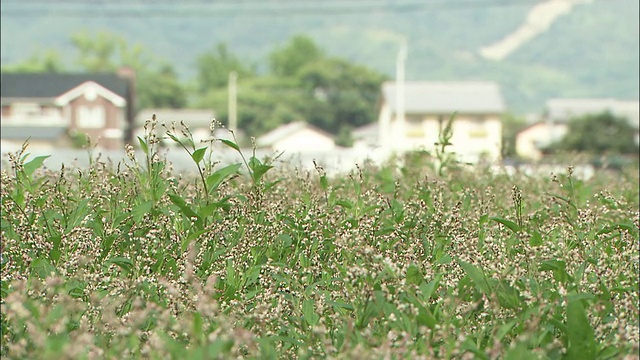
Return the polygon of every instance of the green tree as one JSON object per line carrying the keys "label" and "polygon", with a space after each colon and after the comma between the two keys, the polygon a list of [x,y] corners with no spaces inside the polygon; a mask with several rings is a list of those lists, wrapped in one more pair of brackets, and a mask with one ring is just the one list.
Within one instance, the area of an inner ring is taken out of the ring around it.
{"label": "green tree", "polygon": [[219,88],[227,86],[228,80],[228,76],[231,71],[235,71],[240,78],[247,78],[255,75],[255,71],[252,67],[245,64],[237,57],[230,52],[225,44],[221,43],[213,50],[207,52],[199,56],[196,61],[198,76],[198,89],[201,94],[205,94],[212,89]]}
{"label": "green tree", "polygon": [[[305,119],[302,110],[305,106],[305,100],[304,93],[295,79],[288,79],[271,76],[259,76],[261,77],[238,78],[237,91],[238,113],[238,125],[247,135],[258,136],[277,127],[282,124]],[[215,108],[218,121],[228,125],[228,89],[225,87],[212,89],[199,99],[198,107]]]}
{"label": "green tree", "polygon": [[516,136],[518,132],[527,124],[524,118],[518,117],[512,114],[507,114],[502,117],[502,154],[503,158],[512,157],[517,156],[516,149]]}
{"label": "green tree", "polygon": [[41,53],[38,52],[34,54],[24,62],[7,66],[2,66],[2,72],[51,72],[56,73],[64,71],[64,66],[59,54],[55,49],[49,49]]}
{"label": "green tree", "polygon": [[[72,35],[71,41],[78,53],[77,64],[86,71],[95,72],[108,72],[116,70],[121,61],[124,56],[119,59],[116,58],[120,52],[127,51],[126,41],[122,38],[109,32],[102,31],[93,36],[87,32],[76,33]],[[125,64],[132,66],[134,64]]]}
{"label": "green tree", "polygon": [[184,88],[181,84],[175,71],[171,65],[167,64],[162,64],[158,70],[153,72],[149,71],[142,71],[138,76],[138,106],[141,108],[149,108],[153,107],[162,108],[182,108],[187,106],[187,94]]}
{"label": "green tree", "polygon": [[199,70],[199,89],[201,93],[198,103],[198,107],[212,107],[216,109],[218,119],[226,124],[228,116],[227,112],[228,96],[227,84],[229,71],[234,70],[238,72],[237,94],[239,127],[251,136],[258,136],[282,124],[294,121],[307,121],[334,134],[342,131],[341,138],[348,145],[350,129],[373,121],[376,117],[376,105],[383,76],[365,67],[353,64],[343,59],[327,58],[314,42],[307,37],[297,36],[290,40],[285,47],[273,51],[270,56],[270,75],[258,76],[227,51],[224,45],[219,46],[216,53],[208,53],[198,58]]}
{"label": "green tree", "polygon": [[180,82],[176,73],[171,65],[154,62],[153,58],[147,55],[143,47],[138,44],[130,46],[125,39],[120,36],[106,32],[100,32],[92,36],[85,32],[72,35],[72,42],[78,52],[77,62],[85,71],[96,72],[112,72],[123,66],[131,66],[136,72],[136,76],[138,107],[142,108],[157,107],[181,108],[187,105],[187,94],[185,88]]}
{"label": "green tree", "polygon": [[374,121],[377,115],[376,108],[381,85],[386,77],[365,67],[351,63],[343,59],[329,58],[319,60],[308,65],[299,71],[298,75],[301,85],[309,97],[309,106],[305,114],[309,122],[334,134],[338,132],[342,126],[349,126],[354,128]]}
{"label": "green tree", "polygon": [[348,147],[352,147],[354,143],[354,140],[352,134],[352,130],[350,126],[346,125],[345,126],[341,126],[336,136],[335,140],[335,144],[339,146]]}
{"label": "green tree", "polygon": [[286,45],[271,52],[269,59],[271,73],[277,76],[294,76],[306,65],[321,59],[324,57],[323,51],[316,45],[312,39],[301,35],[297,35],[290,39]]}
{"label": "green tree", "polygon": [[610,153],[615,154],[637,154],[639,149],[635,139],[636,131],[626,118],[613,115],[611,112],[604,112],[600,114],[587,115],[571,119],[568,125],[568,131],[562,140],[556,143],[552,144],[549,150],[554,151],[573,151],[596,154]]}

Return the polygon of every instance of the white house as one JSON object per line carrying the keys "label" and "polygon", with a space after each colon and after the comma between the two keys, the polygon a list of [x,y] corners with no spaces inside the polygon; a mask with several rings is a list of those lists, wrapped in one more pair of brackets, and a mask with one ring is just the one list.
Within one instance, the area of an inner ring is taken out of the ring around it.
{"label": "white house", "polygon": [[434,150],[440,132],[453,113],[457,113],[453,126],[452,146],[448,150],[455,152],[462,161],[475,162],[484,157],[489,160],[499,159],[501,152],[502,124],[501,118],[505,110],[505,104],[498,85],[492,82],[405,82],[400,86],[394,82],[385,82],[382,87],[382,95],[379,118],[380,132],[380,144],[385,148],[392,151],[403,151],[420,148],[430,151]]}
{"label": "white house", "polygon": [[336,148],[333,136],[305,122],[294,122],[283,125],[260,137],[256,141],[257,147],[270,149],[274,151],[301,152],[308,152],[329,151]]}
{"label": "white house", "polygon": [[531,124],[519,131],[516,137],[516,151],[521,157],[536,160],[542,157],[542,149],[554,142],[561,141],[568,129],[568,123],[572,118],[602,113],[608,111],[617,116],[626,118],[635,130],[636,143],[640,142],[639,130],[640,124],[640,101],[625,101],[613,99],[604,99],[590,98],[574,99],[556,98],[547,100],[544,113],[540,120]]}

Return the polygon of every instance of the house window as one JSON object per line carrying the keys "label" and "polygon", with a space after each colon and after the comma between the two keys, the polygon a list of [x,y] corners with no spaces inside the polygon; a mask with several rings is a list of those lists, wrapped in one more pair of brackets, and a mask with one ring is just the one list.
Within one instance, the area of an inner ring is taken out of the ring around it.
{"label": "house window", "polygon": [[483,117],[479,117],[477,118],[469,121],[469,133],[468,133],[470,138],[485,138],[488,136],[488,132],[485,125],[486,125],[485,119]]}
{"label": "house window", "polygon": [[415,115],[409,115],[405,117],[407,122],[408,123],[414,125],[421,125],[423,121],[423,119],[421,116]]}
{"label": "house window", "polygon": [[100,106],[79,106],[76,110],[76,123],[78,128],[104,128],[106,121],[106,116],[104,107]]}
{"label": "house window", "polygon": [[11,111],[12,115],[20,116],[19,115],[25,116],[32,115],[39,115],[41,112],[41,108],[39,104],[35,103],[15,103],[11,105]]}
{"label": "house window", "polygon": [[404,134],[408,137],[420,138],[426,135],[423,124],[423,118],[415,115],[406,116],[406,134]]}

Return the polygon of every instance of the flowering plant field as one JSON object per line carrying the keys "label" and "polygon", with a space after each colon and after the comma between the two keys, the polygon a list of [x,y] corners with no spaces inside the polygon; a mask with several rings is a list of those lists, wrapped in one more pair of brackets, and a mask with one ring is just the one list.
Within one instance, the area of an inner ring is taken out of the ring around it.
{"label": "flowering plant field", "polygon": [[[319,166],[311,173],[250,156],[239,164],[215,165],[215,151],[190,142],[189,132],[169,129],[166,133],[192,156],[196,177],[175,176],[160,155],[153,132],[138,141],[147,157],[113,165],[98,161],[83,169],[42,170],[44,157],[29,158],[24,151],[10,156],[11,170],[2,172],[1,351],[2,358],[108,358],[189,359],[246,358],[429,359],[433,358],[526,359],[611,359],[637,357],[639,349],[639,200],[637,171],[598,174],[588,181],[575,178],[571,170],[546,177],[495,174],[487,169],[434,166],[426,155],[417,153],[390,160],[381,166],[364,164],[349,174],[329,178]],[[222,140],[228,146],[240,151],[234,141]]]}

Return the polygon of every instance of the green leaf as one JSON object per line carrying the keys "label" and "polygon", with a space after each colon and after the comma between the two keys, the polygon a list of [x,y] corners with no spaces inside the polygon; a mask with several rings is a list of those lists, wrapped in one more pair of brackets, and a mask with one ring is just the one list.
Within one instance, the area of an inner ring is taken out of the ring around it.
{"label": "green leaf", "polygon": [[220,169],[216,170],[214,173],[207,177],[206,181],[208,189],[210,194],[215,191],[224,180],[232,175],[237,173],[237,172],[241,166],[241,163],[235,163],[237,164],[232,164]]}
{"label": "green leaf", "polygon": [[499,303],[503,308],[515,310],[520,308],[522,304],[518,290],[512,286],[507,282],[501,279],[497,284],[495,288]]}
{"label": "green leaf", "polygon": [[229,202],[230,196],[226,196],[219,201],[214,202],[199,209],[198,213],[201,218],[206,218],[215,212],[219,209],[222,209],[228,212],[233,204]]}
{"label": "green leaf", "polygon": [[345,302],[341,300],[331,301],[333,300],[328,300],[325,302],[329,305],[334,307],[334,308],[347,310],[352,311],[354,310],[354,306],[349,303]]}
{"label": "green leaf", "polygon": [[632,234],[637,232],[639,229],[634,225],[630,223],[620,223],[616,225],[621,230],[625,230]]}
{"label": "green leaf", "polygon": [[420,292],[422,296],[422,300],[426,302],[427,300],[428,302],[439,285],[439,283],[442,277],[442,274],[437,274],[435,278],[435,279],[428,283],[424,283],[420,285]]}
{"label": "green leaf", "polygon": [[131,274],[133,269],[133,263],[130,259],[122,257],[112,257],[104,264],[108,265],[113,264],[119,267],[127,274]]}
{"label": "green leaf", "polygon": [[45,155],[41,156],[38,156],[34,158],[30,161],[24,164],[23,168],[25,175],[30,176],[39,168],[41,167],[45,159],[46,159],[51,156],[49,155]]}
{"label": "green leaf", "polygon": [[497,217],[491,217],[490,219],[503,225],[511,230],[515,233],[520,232],[521,230],[520,226],[514,222],[509,220]]}
{"label": "green leaf", "polygon": [[436,260],[436,263],[441,265],[443,264],[447,264],[451,263],[452,259],[450,255],[448,254],[444,254]]}
{"label": "green leaf", "polygon": [[110,234],[112,235],[107,236],[102,240],[101,247],[102,252],[101,250],[100,258],[103,259],[107,256],[111,249],[115,241],[116,237],[114,234]]}
{"label": "green leaf", "polygon": [[340,206],[346,209],[352,209],[354,205],[350,201],[346,200],[339,200],[335,202],[335,206],[336,205]]}
{"label": "green leaf", "polygon": [[191,154],[192,159],[197,163],[200,163],[204,157],[205,154],[207,149],[208,148],[205,147],[198,149]]}
{"label": "green leaf", "polygon": [[30,266],[33,274],[38,276],[43,279],[47,278],[49,276],[53,273],[55,273],[55,267],[50,264],[46,259],[41,258],[37,258],[31,262]]}
{"label": "green leaf", "polygon": [[226,145],[230,147],[239,152],[240,152],[240,149],[238,145],[232,141],[227,139],[220,139],[221,142]]}
{"label": "green leaf", "polygon": [[484,351],[480,350],[477,346],[472,340],[471,338],[467,337],[462,344],[462,349],[474,354],[474,359],[481,359],[488,360],[489,358]]}
{"label": "green leaf", "polygon": [[259,159],[255,157],[251,157],[250,161],[248,162],[249,166],[252,171],[252,177],[255,183],[259,183],[264,174],[270,169],[274,167],[273,166],[261,163]]}
{"label": "green leaf", "polygon": [[84,293],[82,288],[78,287],[74,287],[76,288],[72,288],[68,293],[71,297],[76,298],[82,298],[84,297]]}
{"label": "green leaf", "polygon": [[427,309],[423,306],[419,306],[419,309],[417,319],[418,324],[426,326],[432,329],[434,329],[438,322],[434,315]]}
{"label": "green leaf", "polygon": [[199,219],[199,216],[188,206],[183,198],[177,195],[173,194],[168,194],[169,197],[173,204],[175,204],[181,210],[183,214],[190,218],[194,217]]}
{"label": "green leaf", "polygon": [[322,175],[321,177],[320,175],[320,183],[321,187],[325,192],[328,188],[328,181],[326,175]]}
{"label": "green leaf", "polygon": [[259,358],[266,360],[277,360],[278,356],[272,343],[271,342],[272,340],[268,338],[256,338],[259,345]]}
{"label": "green leaf", "polygon": [[186,251],[188,247],[191,242],[199,237],[207,231],[203,229],[200,229],[188,235],[190,236],[184,237],[181,241],[181,250],[182,252]]}
{"label": "green leaf", "polygon": [[551,270],[553,272],[554,278],[558,281],[563,283],[568,281],[572,281],[573,279],[566,271],[566,262],[559,260],[553,259],[551,260],[547,260],[542,263],[539,267],[539,271],[547,271]]}
{"label": "green leaf", "polygon": [[511,331],[518,322],[518,319],[514,319],[502,325],[498,330],[496,334],[496,338],[498,341],[502,341],[505,336]]}
{"label": "green leaf", "polygon": [[180,143],[181,145],[181,141],[174,135],[167,131],[166,134],[170,139],[177,143]]}
{"label": "green leaf", "polygon": [[568,342],[566,359],[584,359],[586,360],[595,359],[597,354],[597,344],[595,338],[594,331],[590,324],[586,313],[580,299],[569,299],[567,306],[567,334]]}
{"label": "green leaf", "polygon": [[538,231],[534,231],[534,232],[530,238],[529,241],[529,245],[533,247],[542,245],[543,243],[542,237],[540,233]]}
{"label": "green leaf", "polygon": [[534,360],[539,359],[537,355],[528,349],[526,344],[522,342],[518,342],[516,346],[510,349],[505,355],[504,360]]}
{"label": "green leaf", "polygon": [[233,263],[231,259],[227,259],[226,274],[226,281],[228,285],[233,285],[231,286],[237,287],[239,280],[237,277],[235,267],[234,269]]}
{"label": "green leaf", "polygon": [[67,220],[65,228],[68,231],[79,225],[86,217],[91,215],[92,212],[88,205],[89,205],[90,199],[86,198],[79,201],[72,209],[72,211]]}
{"label": "green leaf", "polygon": [[479,290],[487,295],[490,295],[491,291],[490,287],[486,279],[485,275],[481,269],[469,263],[460,260],[460,265],[467,274],[471,279]]}
{"label": "green leaf", "polygon": [[136,223],[141,221],[144,215],[150,212],[153,206],[153,201],[149,200],[135,206],[131,211],[132,218]]}
{"label": "green leaf", "polygon": [[306,322],[311,326],[313,326],[317,324],[320,318],[318,314],[314,312],[314,307],[315,303],[313,300],[309,299],[305,299],[303,302],[302,309],[303,314]]}
{"label": "green leaf", "polygon": [[145,154],[145,155],[149,155],[149,152],[148,147],[145,141],[139,136],[137,136],[139,143],[141,148]]}
{"label": "green leaf", "polygon": [[417,265],[413,264],[412,264],[408,267],[406,275],[406,283],[409,284],[413,284],[417,285],[421,283],[423,280],[423,276],[420,270]]}
{"label": "green leaf", "polygon": [[203,326],[204,322],[200,313],[196,312],[194,312],[192,325],[193,333],[193,339],[198,342],[202,340],[203,338]]}
{"label": "green leaf", "polygon": [[604,348],[598,353],[597,359],[609,359],[617,357],[620,352],[621,351],[617,348],[613,346],[608,346]]}
{"label": "green leaf", "polygon": [[51,259],[54,264],[58,262],[61,256],[60,247],[62,238],[61,235],[55,235],[51,237],[50,236],[49,240],[53,245],[53,247],[49,254],[49,258]]}
{"label": "green leaf", "polygon": [[274,181],[269,182],[264,185],[264,189],[268,191],[270,189],[284,180],[284,178],[281,178]]}
{"label": "green leaf", "polygon": [[547,260],[541,263],[540,267],[539,265],[539,270],[542,271],[554,270],[563,269],[563,271],[566,267],[566,263],[565,262],[560,260],[553,259],[551,260]]}

